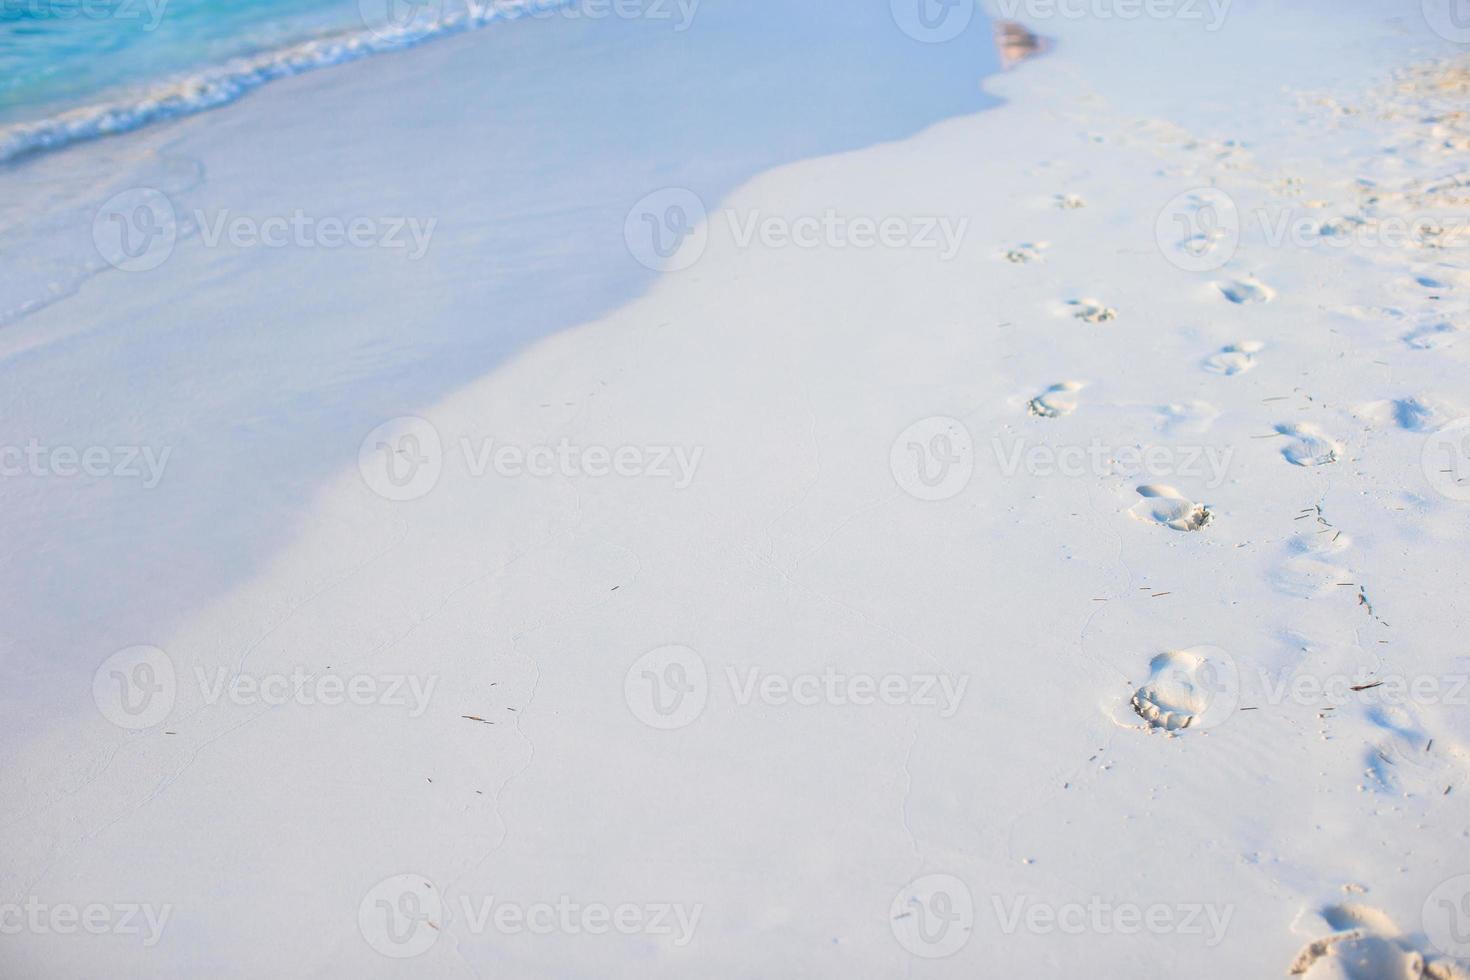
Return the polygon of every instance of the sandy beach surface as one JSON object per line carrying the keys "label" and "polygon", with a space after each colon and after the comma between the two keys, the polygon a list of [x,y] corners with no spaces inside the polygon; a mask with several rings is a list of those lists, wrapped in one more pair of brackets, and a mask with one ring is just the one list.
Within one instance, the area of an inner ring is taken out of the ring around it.
{"label": "sandy beach surface", "polygon": [[7,543],[0,565],[0,975],[8,977],[1179,977],[1470,977],[1470,651],[1464,636],[1470,516],[1470,65],[1450,14],[1431,3],[1196,2],[951,5],[707,0],[636,8],[638,16],[529,16],[269,83],[226,107],[8,162],[0,170],[0,503]]}

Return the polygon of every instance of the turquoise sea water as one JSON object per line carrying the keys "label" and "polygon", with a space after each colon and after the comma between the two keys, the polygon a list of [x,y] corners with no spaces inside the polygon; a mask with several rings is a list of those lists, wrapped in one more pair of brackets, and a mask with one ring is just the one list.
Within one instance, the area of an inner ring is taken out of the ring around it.
{"label": "turquoise sea water", "polygon": [[425,40],[523,16],[548,16],[569,6],[567,0],[264,0],[233,4],[217,0],[0,0],[0,162],[225,104],[272,80],[414,45]]}
{"label": "turquoise sea water", "polygon": [[222,0],[0,0],[0,125],[43,118],[239,57],[253,55],[306,39],[362,27],[357,0],[249,0],[235,3]]}

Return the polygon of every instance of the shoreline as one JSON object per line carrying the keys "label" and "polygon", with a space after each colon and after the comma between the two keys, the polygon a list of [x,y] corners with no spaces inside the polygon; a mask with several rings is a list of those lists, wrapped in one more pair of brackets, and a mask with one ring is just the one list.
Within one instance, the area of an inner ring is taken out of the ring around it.
{"label": "shoreline", "polygon": [[526,17],[534,19],[552,14],[569,0],[524,0],[495,6],[475,0],[466,0],[466,11],[423,24],[367,24],[361,29],[300,40],[262,53],[235,58],[185,74],[144,84],[130,99],[95,102],[60,111],[50,116],[0,126],[0,166],[88,141],[132,132],[153,124],[186,117],[228,105],[271,82],[353,62],[379,54],[402,51],[427,42]]}
{"label": "shoreline", "polygon": [[[1426,700],[1411,682],[1466,672],[1452,596],[1464,577],[1464,508],[1422,461],[1434,435],[1462,416],[1470,269],[1431,236],[1388,247],[1368,231],[1430,208],[1456,221],[1457,118],[1423,119],[1442,74],[1383,71],[1348,92],[1349,67],[1316,58],[1378,36],[1379,22],[1343,20],[1300,51],[1302,93],[1245,118],[1217,101],[1265,21],[1296,45],[1295,16],[1242,10],[1218,37],[1175,51],[1180,25],[1030,24],[1058,43],[1023,71],[995,74],[975,50],[895,44],[883,75],[840,65],[886,35],[855,30],[852,46],[801,76],[821,105],[729,107],[718,86],[748,63],[759,29],[697,52],[632,32],[610,40],[566,26],[529,52],[478,34],[507,64],[461,38],[419,48],[390,73],[344,70],[283,83],[168,135],[186,203],[210,214],[438,217],[421,264],[386,249],[205,248],[188,238],[155,270],[110,274],[21,322],[54,338],[5,359],[13,431],[52,428],[47,445],[164,443],[177,449],[154,493],[113,492],[111,512],[83,496],[9,497],[23,550],[47,573],[11,568],[22,686],[2,812],[19,850],[0,899],[123,895],[176,909],[153,947],[25,935],[11,949],[21,969],[108,967],[121,976],[333,971],[400,976],[400,956],[436,975],[949,975],[1158,970],[1225,978],[1442,957],[1422,909],[1461,865],[1470,728],[1447,683]],[[429,83],[533,79],[570,42],[588,74],[545,103],[445,110]],[[106,661],[176,680],[164,718],[123,732],[92,684]],[[697,133],[678,93],[647,111],[586,84],[609,77],[643,95],[671,76],[725,113]],[[443,913],[404,949],[369,914],[408,887]],[[1168,930],[1061,929],[1064,918],[1101,907],[1167,912]],[[576,908],[575,930],[497,929],[486,907],[555,908]],[[904,924],[938,896],[969,910],[967,928],[938,943]],[[638,930],[592,935],[585,910],[625,907]],[[786,38],[770,63],[794,71],[818,49]],[[1107,64],[1150,47],[1165,53],[1126,79]],[[1201,66],[1170,88],[1148,82],[1178,58]],[[1312,237],[1271,240],[1278,220],[1311,219]],[[920,247],[927,218],[950,230],[952,249]],[[1240,83],[1277,92],[1300,79],[1279,74]],[[801,26],[827,41],[832,6]],[[666,164],[721,156],[719,174]],[[480,127],[504,114],[521,145]],[[276,684],[300,674],[311,703]],[[1048,469],[1014,446],[1050,449]]]}

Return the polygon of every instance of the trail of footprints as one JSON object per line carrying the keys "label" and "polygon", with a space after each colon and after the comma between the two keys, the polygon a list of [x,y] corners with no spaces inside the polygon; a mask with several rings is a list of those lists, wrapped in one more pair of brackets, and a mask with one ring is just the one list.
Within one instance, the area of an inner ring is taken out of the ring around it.
{"label": "trail of footprints", "polygon": [[[1420,950],[1423,934],[1406,934],[1382,911],[1367,904],[1343,903],[1305,912],[1292,927],[1308,940],[1288,968],[1289,975],[1324,980],[1470,980],[1470,969],[1448,958]],[[1162,652],[1149,661],[1147,678],[1133,693],[1128,704],[1145,729],[1173,735],[1206,727],[1224,695],[1229,711],[1236,707],[1203,649]],[[1296,516],[1301,523],[1272,579],[1275,587],[1307,599],[1348,591],[1367,614],[1380,623],[1367,592],[1344,564],[1353,539],[1330,523],[1317,505]],[[1403,707],[1384,704],[1367,711],[1367,722],[1381,734],[1364,747],[1364,779],[1389,792],[1433,793],[1444,776],[1425,756],[1434,743]],[[1175,531],[1196,532],[1210,526],[1215,514],[1170,485],[1141,485],[1127,514],[1136,520]],[[1463,327],[1439,309],[1430,308],[1413,318],[1399,309],[1357,308],[1339,311],[1366,320],[1405,320],[1399,339],[1412,350],[1436,351],[1454,344]],[[1308,468],[1333,466],[1344,458],[1344,446],[1312,422],[1298,421],[1276,424],[1274,434],[1286,440],[1279,450],[1285,464]],[[1363,405],[1359,413],[1413,432],[1432,431],[1445,415],[1436,405],[1415,396]],[[1266,345],[1245,339],[1205,356],[1201,368],[1227,378],[1254,370]],[[1436,270],[1397,280],[1393,288],[1418,300],[1438,305],[1466,274]],[[1212,283],[1218,295],[1233,306],[1248,307],[1273,302],[1277,291],[1252,275]],[[1075,411],[1080,384],[1053,385],[1028,403],[1030,414],[1051,419]],[[1166,432],[1204,430],[1218,413],[1203,402],[1164,408],[1160,427]],[[1069,301],[1072,315],[1091,324],[1116,319],[1117,311],[1091,298]],[[1469,174],[1422,188],[1421,196],[1407,203],[1421,206],[1435,194],[1459,194],[1470,205]],[[1470,149],[1470,116],[1456,116],[1457,153]],[[1342,234],[1366,218],[1324,222],[1322,235]],[[1442,229],[1424,229],[1420,248],[1442,248]],[[1068,210],[1085,206],[1076,195],[1058,194],[1055,205]],[[1010,262],[1032,261],[1038,256],[1012,251]],[[1364,891],[1360,886],[1345,886],[1344,891]]]}

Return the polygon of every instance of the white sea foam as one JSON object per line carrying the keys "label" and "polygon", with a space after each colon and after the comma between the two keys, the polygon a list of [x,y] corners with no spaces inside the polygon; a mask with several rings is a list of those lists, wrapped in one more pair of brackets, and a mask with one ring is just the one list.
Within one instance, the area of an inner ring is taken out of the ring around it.
{"label": "white sea foam", "polygon": [[401,26],[385,24],[293,44],[175,78],[147,89],[134,97],[72,109],[50,117],[0,128],[0,164],[31,153],[55,149],[77,142],[133,130],[153,122],[189,115],[229,103],[267,82],[357,60],[378,53],[403,49],[432,39],[471,30],[496,21],[515,19],[566,6],[569,0],[518,0],[506,4],[469,0],[464,9],[448,11]]}

